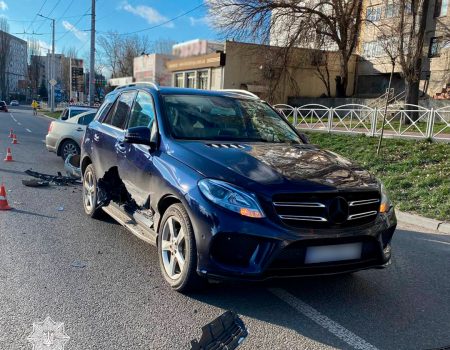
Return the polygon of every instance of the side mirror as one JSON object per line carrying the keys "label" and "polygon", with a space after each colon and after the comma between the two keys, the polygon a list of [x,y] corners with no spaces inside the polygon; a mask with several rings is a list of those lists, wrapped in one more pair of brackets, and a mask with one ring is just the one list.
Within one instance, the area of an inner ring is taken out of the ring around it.
{"label": "side mirror", "polygon": [[150,145],[150,129],[146,127],[132,127],[127,130],[125,136],[124,141],[131,144],[137,144]]}
{"label": "side mirror", "polygon": [[155,135],[152,135],[151,130],[147,127],[143,127],[135,127],[129,128],[126,132],[125,136],[124,141],[131,144],[140,144],[150,146],[150,150],[155,150],[157,146],[157,141]]}

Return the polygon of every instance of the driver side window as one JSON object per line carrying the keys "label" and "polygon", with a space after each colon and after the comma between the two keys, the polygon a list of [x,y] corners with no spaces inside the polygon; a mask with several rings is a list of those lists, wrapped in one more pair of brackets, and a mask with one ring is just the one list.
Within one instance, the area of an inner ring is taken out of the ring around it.
{"label": "driver side window", "polygon": [[155,115],[153,101],[152,97],[147,93],[140,91],[135,101],[131,115],[128,125],[128,128],[135,127],[144,126],[149,127],[153,122]]}

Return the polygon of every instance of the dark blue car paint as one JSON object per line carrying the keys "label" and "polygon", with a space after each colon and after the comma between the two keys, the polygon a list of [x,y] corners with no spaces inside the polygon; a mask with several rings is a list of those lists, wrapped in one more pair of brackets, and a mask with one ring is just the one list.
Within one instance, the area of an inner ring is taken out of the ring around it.
{"label": "dark blue car paint", "polygon": [[[265,278],[267,268],[275,257],[290,243],[304,240],[321,242],[330,239],[353,237],[371,237],[378,242],[380,258],[367,266],[348,266],[348,271],[371,267],[381,267],[389,262],[390,256],[383,255],[383,250],[390,241],[392,234],[388,234],[385,242],[382,235],[395,229],[396,220],[393,208],[386,214],[379,214],[374,222],[357,227],[317,229],[296,229],[283,224],[271,206],[273,193],[293,192],[302,193],[326,192],[379,190],[379,183],[367,172],[337,155],[310,145],[300,145],[296,146],[245,142],[242,149],[212,148],[207,142],[175,140],[169,133],[160,94],[206,94],[222,96],[227,93],[181,89],[165,89],[140,88],[153,96],[157,126],[159,133],[159,144],[157,150],[151,151],[148,146],[123,143],[124,131],[101,123],[98,117],[87,128],[82,147],[82,172],[91,161],[99,179],[111,168],[117,166],[120,179],[124,182],[130,194],[140,207],[149,199],[149,206],[154,212],[154,229],[157,233],[162,214],[159,209],[167,198],[175,199],[181,202],[188,212],[195,234],[198,257],[197,271],[201,275],[220,278]],[[212,240],[220,233],[243,234],[257,237],[270,242],[270,248],[265,259],[259,264],[239,268],[222,264],[212,258],[210,252]],[[205,198],[198,188],[198,181],[206,177],[219,179],[232,183],[256,194],[267,217],[260,219],[248,218],[215,205]],[[280,159],[287,152],[293,160]],[[118,95],[127,88],[112,93]],[[346,178],[339,177],[346,173]],[[295,275],[304,274],[297,271]]]}

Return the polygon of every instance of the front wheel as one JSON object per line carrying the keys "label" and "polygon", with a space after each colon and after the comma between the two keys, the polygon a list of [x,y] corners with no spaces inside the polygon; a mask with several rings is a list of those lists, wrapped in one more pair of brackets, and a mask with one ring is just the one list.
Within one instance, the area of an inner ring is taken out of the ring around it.
{"label": "front wheel", "polygon": [[97,184],[97,180],[94,167],[90,163],[85,170],[83,176],[83,202],[85,213],[89,216],[93,218],[98,217],[101,210],[97,204],[98,193]]}
{"label": "front wheel", "polygon": [[194,233],[192,227],[189,217],[183,205],[178,203],[171,206],[167,209],[163,216],[159,230],[158,241],[158,252],[161,271],[165,279],[175,291],[186,292],[198,290],[206,281],[199,276],[196,271],[197,265],[197,253]]}

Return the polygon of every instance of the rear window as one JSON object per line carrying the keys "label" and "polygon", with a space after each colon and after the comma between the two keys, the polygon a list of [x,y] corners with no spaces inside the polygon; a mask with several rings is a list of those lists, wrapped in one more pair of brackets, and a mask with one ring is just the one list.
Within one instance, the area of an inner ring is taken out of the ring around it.
{"label": "rear window", "polygon": [[71,110],[70,111],[70,118],[71,118],[82,113],[84,113],[88,111],[89,110],[83,109],[85,110],[81,109],[73,109]]}

